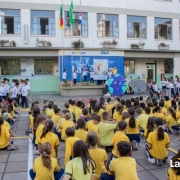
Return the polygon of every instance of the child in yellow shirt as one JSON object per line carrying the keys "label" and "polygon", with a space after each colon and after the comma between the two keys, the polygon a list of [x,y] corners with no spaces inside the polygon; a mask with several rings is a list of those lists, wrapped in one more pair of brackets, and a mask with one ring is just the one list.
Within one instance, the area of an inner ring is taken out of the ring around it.
{"label": "child in yellow shirt", "polygon": [[148,136],[146,144],[146,151],[149,157],[148,156],[148,161],[154,164],[155,164],[156,162],[157,166],[162,166],[164,161],[167,159],[168,153],[167,148],[168,148],[170,144],[170,140],[168,135],[165,131],[164,133],[164,128],[162,119],[158,118],[157,117],[154,121],[154,129],[155,127],[156,131],[151,132]]}
{"label": "child in yellow shirt", "polygon": [[61,118],[61,110],[58,108],[54,109],[54,111],[55,115],[52,116],[52,120],[53,120],[55,126],[57,126],[59,121]]}
{"label": "child in yellow shirt", "polygon": [[139,180],[138,176],[137,175],[137,165],[135,159],[131,157],[128,157],[128,156],[131,152],[131,146],[128,142],[122,141],[118,143],[117,148],[119,157],[114,159],[110,162],[109,171],[107,175],[107,173],[103,173],[100,178],[102,180],[116,179],[119,180],[119,179],[128,180],[132,179],[133,180]]}
{"label": "child in yellow shirt", "polygon": [[84,130],[85,126],[85,122],[84,118],[80,118],[77,120],[77,124],[78,128],[79,129],[75,130],[75,137],[77,137],[81,140],[85,142],[86,142],[86,140],[88,132]]}
{"label": "child in yellow shirt", "polygon": [[68,109],[71,116],[71,120],[75,122],[74,119],[75,113],[74,115],[74,110],[70,108],[70,107],[69,103],[65,103],[64,106],[67,110]]}
{"label": "child in yellow shirt", "polygon": [[66,136],[65,132],[68,127],[74,127],[74,123],[71,121],[71,117],[70,113],[66,113],[65,116],[65,121],[62,121],[59,126],[62,131],[61,135],[61,139],[65,141],[67,137]]}
{"label": "child in yellow shirt", "polygon": [[168,115],[166,119],[168,131],[172,133],[178,133],[175,131],[173,131],[172,126],[176,125],[177,124],[176,120],[177,122],[176,114],[176,110],[175,112],[174,108],[170,107],[168,110]]}
{"label": "child in yellow shirt", "polygon": [[57,160],[55,158],[51,157],[52,149],[52,147],[50,143],[46,142],[47,143],[42,144],[39,149],[41,156],[35,159],[34,161],[33,170],[32,168],[29,172],[31,179],[41,180],[49,178],[50,179],[57,180],[61,179],[61,178],[64,173],[64,169],[60,168],[60,167]]}
{"label": "child in yellow shirt", "polygon": [[102,173],[103,173],[107,172],[106,168],[106,164],[108,159],[106,151],[103,149],[98,148],[97,144],[98,140],[98,137],[96,133],[92,131],[88,133],[87,140],[88,145],[89,143],[90,148],[89,152],[91,157],[95,163],[96,165],[95,174],[95,178],[93,179],[98,180],[99,180]]}
{"label": "child in yellow shirt", "polygon": [[64,167],[65,167],[68,161],[72,159],[73,153],[73,148],[74,144],[77,140],[81,140],[77,137],[74,137],[75,133],[75,129],[71,127],[68,127],[65,132],[67,137],[67,138],[65,142],[65,152]]}
{"label": "child in yellow shirt", "polygon": [[102,117],[102,113],[106,111],[106,104],[103,100],[101,103],[100,101],[98,114],[101,118],[101,122],[103,120]]}
{"label": "child in yellow shirt", "polygon": [[162,115],[161,107],[160,106],[156,106],[153,111],[153,113],[156,118],[160,118],[164,121],[166,121],[166,117],[165,117],[163,113]]}
{"label": "child in yellow shirt", "polygon": [[108,98],[107,101],[106,111],[110,114],[110,118],[113,118],[112,112],[113,114],[112,110],[113,112],[114,104],[112,103],[112,99],[110,98]]}
{"label": "child in yellow shirt", "polygon": [[69,99],[69,103],[70,107],[69,108],[73,110],[74,112],[76,108],[75,103],[76,105],[76,101],[72,99]]}
{"label": "child in yellow shirt", "polygon": [[159,105],[161,108],[161,113],[164,114],[165,117],[167,117],[167,110],[164,106],[164,100],[160,100]]}
{"label": "child in yellow shirt", "polygon": [[123,107],[121,103],[117,103],[116,105],[116,109],[113,115],[113,120],[114,118],[115,122],[118,122],[122,120],[122,113],[124,108]]}
{"label": "child in yellow shirt", "polygon": [[154,127],[154,123],[155,117],[154,116],[150,116],[148,119],[147,126],[144,132],[144,136],[143,134],[144,138],[146,138],[147,139],[150,132],[153,132],[155,130]]}
{"label": "child in yellow shirt", "polygon": [[172,106],[172,105],[171,101],[170,101],[168,96],[165,96],[164,100],[165,98],[164,105],[165,107],[168,111],[168,108]]}
{"label": "child in yellow shirt", "polygon": [[82,113],[82,107],[81,109],[82,105],[82,102],[81,101],[77,101],[75,110],[74,111],[76,121],[78,119],[79,119]]}
{"label": "child in yellow shirt", "polygon": [[79,117],[82,118],[86,121],[84,122],[87,122],[91,119],[89,115],[88,108],[83,108],[82,111],[82,115]]}

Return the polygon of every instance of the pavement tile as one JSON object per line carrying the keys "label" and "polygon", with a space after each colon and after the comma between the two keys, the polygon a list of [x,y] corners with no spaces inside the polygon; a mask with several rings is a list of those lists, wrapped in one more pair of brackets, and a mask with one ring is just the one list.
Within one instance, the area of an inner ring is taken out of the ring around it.
{"label": "pavement tile", "polygon": [[137,168],[138,166],[137,170],[138,172],[141,171],[147,170],[141,166],[141,165],[137,163]]}
{"label": "pavement tile", "polygon": [[0,150],[0,155],[7,154],[9,154],[9,151],[5,150]]}
{"label": "pavement tile", "polygon": [[4,176],[3,180],[23,180],[27,179],[27,172],[18,172],[16,173],[5,173]]}
{"label": "pavement tile", "polygon": [[172,156],[168,156],[168,160],[167,158],[166,163],[169,167],[170,165],[170,161],[174,155]]}
{"label": "pavement tile", "polygon": [[5,162],[7,162],[7,160],[9,156],[9,154],[4,154],[0,155],[0,163]]}
{"label": "pavement tile", "polygon": [[0,180],[2,179],[3,174],[0,174]]}
{"label": "pavement tile", "polygon": [[145,151],[141,151],[137,150],[139,151],[133,151],[132,153],[132,157],[136,159],[147,159],[147,156]]}
{"label": "pavement tile", "polygon": [[168,178],[166,177],[167,169],[168,168],[161,168],[163,169],[150,170],[149,172],[153,174],[156,178],[160,180],[164,180]]}
{"label": "pavement tile", "polygon": [[8,162],[6,168],[5,173],[10,173],[13,172],[11,173],[22,172],[27,172],[28,168],[28,161],[22,161],[16,162],[18,161],[14,162]]}
{"label": "pavement tile", "polygon": [[64,158],[65,157],[65,153],[64,150],[60,150],[59,152],[58,150],[58,158]]}
{"label": "pavement tile", "polygon": [[0,173],[4,173],[5,168],[6,164],[7,163],[0,163]]}
{"label": "pavement tile", "polygon": [[60,158],[59,160],[59,164],[61,168],[64,168],[64,158]]}
{"label": "pavement tile", "polygon": [[[157,180],[157,178],[155,177],[147,171],[142,171],[138,172],[138,178],[141,180]],[[161,180],[162,180],[162,179],[161,178]],[[163,180],[164,180],[164,179],[163,178]]]}
{"label": "pavement tile", "polygon": [[62,142],[61,140],[60,145],[58,149],[59,150],[64,150],[65,148],[65,142]]}
{"label": "pavement tile", "polygon": [[10,154],[8,161],[8,162],[17,161],[27,161],[28,159],[28,153],[17,153],[13,154]]}
{"label": "pavement tile", "polygon": [[138,163],[139,164],[144,168],[150,170],[157,169],[159,169],[167,167],[169,166],[166,164],[165,164],[161,167],[160,167],[155,164],[151,164],[153,163],[148,162],[147,157],[146,159],[138,160],[136,160]]}
{"label": "pavement tile", "polygon": [[180,143],[178,144],[178,142],[171,141],[170,146],[175,146],[179,145]]}
{"label": "pavement tile", "polygon": [[22,145],[17,147],[19,147],[19,149],[14,151],[10,151],[10,154],[25,153],[27,153],[29,149],[29,146],[27,145]]}
{"label": "pavement tile", "polygon": [[179,151],[180,149],[180,145],[176,146],[170,146],[171,148],[177,151]]}
{"label": "pavement tile", "polygon": [[14,144],[19,146],[22,145],[29,145],[29,141],[26,139],[21,140],[23,139],[15,139],[14,142]]}

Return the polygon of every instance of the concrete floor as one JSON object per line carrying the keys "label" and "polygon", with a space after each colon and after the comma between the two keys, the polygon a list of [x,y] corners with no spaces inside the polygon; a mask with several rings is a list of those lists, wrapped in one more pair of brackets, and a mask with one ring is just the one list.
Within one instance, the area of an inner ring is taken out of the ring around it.
{"label": "concrete floor", "polygon": [[[29,140],[25,135],[25,130],[28,126],[28,113],[24,111],[20,111],[20,118],[16,121],[15,125],[12,131],[19,137],[14,139],[14,144],[19,146],[19,150],[8,152],[10,151],[0,151],[0,180],[28,180],[28,171],[31,167],[32,160],[33,156],[31,149],[31,145],[29,145]],[[168,158],[167,163],[162,166],[163,167],[158,167],[148,162],[144,148],[144,141],[142,140],[139,147],[138,151],[133,151],[132,156],[136,159],[138,167],[137,172],[138,170],[138,176],[140,180],[166,180],[166,173],[168,169],[169,165],[169,160],[175,153],[169,150]],[[29,101],[32,102],[38,99],[42,105],[43,100],[46,99],[55,101],[62,110],[63,104],[68,101],[69,97],[61,97],[57,95],[33,95],[29,97]],[[171,145],[170,145],[173,150],[178,151],[180,147],[180,141],[176,140],[177,136],[170,134],[171,141]],[[64,146],[65,146],[63,142],[61,142],[58,152],[58,158],[60,158],[60,164],[63,168],[64,156]],[[126,96],[125,98],[130,98],[130,96]],[[80,97],[75,98],[79,99]]]}

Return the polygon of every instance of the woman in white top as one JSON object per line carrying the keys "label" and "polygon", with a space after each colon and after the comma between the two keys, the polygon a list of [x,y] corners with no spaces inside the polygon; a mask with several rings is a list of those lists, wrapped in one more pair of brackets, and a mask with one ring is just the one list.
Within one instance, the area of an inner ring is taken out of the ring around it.
{"label": "woman in white top", "polygon": [[75,69],[73,72],[73,79],[74,85],[76,85],[77,73],[77,71]]}
{"label": "woman in white top", "polygon": [[82,76],[84,78],[83,81],[83,82],[87,82],[87,75],[88,73],[87,68],[84,68]]}
{"label": "woman in white top", "polygon": [[166,91],[167,79],[164,77],[161,82],[162,90],[162,97],[166,96]]}
{"label": "woman in white top", "polygon": [[63,72],[63,80],[65,86],[66,76],[67,76],[66,69],[64,69]]}
{"label": "woman in white top", "polygon": [[90,78],[90,85],[91,83],[94,84],[94,72],[92,68],[91,67]]}

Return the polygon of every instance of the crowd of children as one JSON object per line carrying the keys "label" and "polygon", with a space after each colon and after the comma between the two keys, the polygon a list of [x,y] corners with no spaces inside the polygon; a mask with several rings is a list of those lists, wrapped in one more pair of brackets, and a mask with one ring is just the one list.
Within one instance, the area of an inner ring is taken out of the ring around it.
{"label": "crowd of children", "polygon": [[[137,165],[135,159],[131,157],[134,150],[138,150],[140,141],[143,137],[145,141],[144,145],[147,155],[147,161],[161,167],[166,160],[168,155],[167,149],[170,144],[169,132],[175,134],[180,141],[180,126],[180,102],[170,101],[167,96],[159,101],[155,99],[139,97],[125,100],[118,97],[114,100],[110,98],[106,99],[102,96],[99,100],[90,98],[88,106],[83,101],[70,99],[64,106],[62,110],[57,106],[55,102],[44,100],[44,104],[41,108],[38,101],[33,102],[30,112],[29,121],[30,136],[37,152],[41,156],[35,159],[33,169],[29,171],[31,178],[36,180],[47,179],[60,179],[67,180],[71,179],[86,180],[100,180],[126,180],[130,179],[134,180],[138,180],[137,169]],[[10,129],[7,128],[8,121],[6,114],[11,115],[14,119],[15,111],[13,103],[9,98],[9,103],[7,109],[3,109],[0,119],[0,149],[9,148],[9,146],[16,148],[16,146],[10,145]],[[64,163],[64,169],[59,167],[58,160],[58,149],[61,140],[65,142]],[[171,180],[175,177],[180,178],[179,168],[168,168],[167,177]],[[180,152],[172,158],[173,163],[180,162]],[[108,159],[107,153],[112,153]]]}

